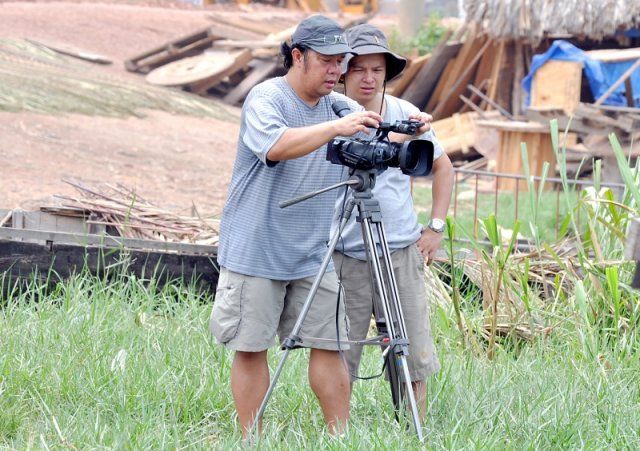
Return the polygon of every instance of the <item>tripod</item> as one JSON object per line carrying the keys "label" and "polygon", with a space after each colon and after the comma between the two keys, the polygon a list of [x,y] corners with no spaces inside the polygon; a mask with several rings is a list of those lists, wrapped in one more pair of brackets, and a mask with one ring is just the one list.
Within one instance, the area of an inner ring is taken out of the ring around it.
{"label": "tripod", "polygon": [[[407,364],[409,345],[395,277],[378,201],[374,198],[371,191],[376,182],[376,170],[356,170],[348,180],[281,203],[279,207],[284,208],[330,190],[348,185],[354,192],[347,204],[338,229],[330,241],[320,268],[290,335],[282,343],[283,355],[271,381],[252,426],[252,433],[262,417],[289,354],[301,341],[299,334],[308,311],[342,233],[356,206],[358,212],[357,221],[361,223],[362,234],[373,282],[381,300],[382,317],[376,312],[376,323],[379,331],[384,337],[381,344],[387,345],[385,352],[385,365],[391,389],[396,418],[400,421],[408,406],[410,411],[415,429],[420,442],[424,441],[418,411]],[[382,255],[378,251],[375,240],[374,229],[377,235]],[[375,344],[376,342],[367,341],[363,344]]]}

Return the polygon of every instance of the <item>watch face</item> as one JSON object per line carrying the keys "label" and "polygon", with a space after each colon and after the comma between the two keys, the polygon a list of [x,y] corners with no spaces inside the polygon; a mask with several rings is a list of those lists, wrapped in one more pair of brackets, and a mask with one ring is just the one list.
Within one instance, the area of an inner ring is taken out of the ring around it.
{"label": "watch face", "polygon": [[430,227],[433,230],[438,232],[442,232],[444,230],[445,226],[445,222],[439,218],[435,218],[431,220]]}

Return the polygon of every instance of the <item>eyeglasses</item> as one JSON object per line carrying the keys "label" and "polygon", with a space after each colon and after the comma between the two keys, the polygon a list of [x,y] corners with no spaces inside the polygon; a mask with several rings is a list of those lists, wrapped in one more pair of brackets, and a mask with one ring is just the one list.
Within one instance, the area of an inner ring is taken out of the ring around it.
{"label": "eyeglasses", "polygon": [[347,44],[346,39],[343,35],[327,35],[320,37],[300,40],[302,41],[298,42],[302,44],[307,43],[321,43],[325,45]]}

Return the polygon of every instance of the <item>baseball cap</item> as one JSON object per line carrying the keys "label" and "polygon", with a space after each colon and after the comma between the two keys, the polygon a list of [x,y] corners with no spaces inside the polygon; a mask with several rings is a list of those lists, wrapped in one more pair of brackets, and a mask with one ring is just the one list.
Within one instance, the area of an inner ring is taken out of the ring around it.
{"label": "baseball cap", "polygon": [[336,22],[322,15],[313,15],[300,22],[292,36],[291,45],[299,44],[304,47],[309,48],[323,55],[335,55],[353,53],[353,50],[347,44],[347,40],[340,25]]}

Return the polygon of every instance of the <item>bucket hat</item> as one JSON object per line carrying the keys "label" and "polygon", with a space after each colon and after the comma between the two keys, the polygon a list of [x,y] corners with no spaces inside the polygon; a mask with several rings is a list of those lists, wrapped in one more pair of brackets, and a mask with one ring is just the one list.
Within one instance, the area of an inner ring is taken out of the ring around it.
{"label": "bucket hat", "polygon": [[[406,59],[390,51],[388,47],[388,43],[386,38],[382,31],[376,27],[368,24],[360,24],[346,30],[345,34],[349,45],[352,49],[356,56],[372,54],[384,54],[386,61],[386,81],[392,80],[400,74],[404,69],[407,63]],[[342,74],[347,73],[349,63],[354,55],[346,55],[342,63]]]}

